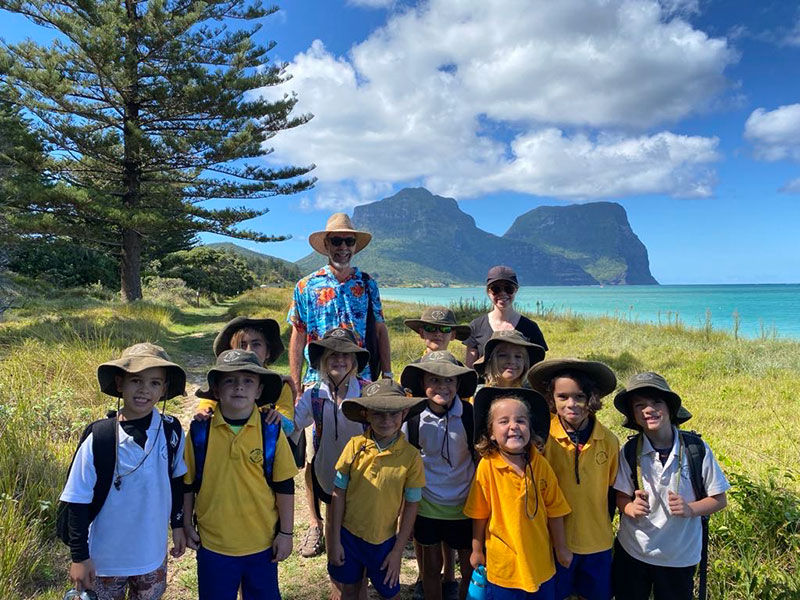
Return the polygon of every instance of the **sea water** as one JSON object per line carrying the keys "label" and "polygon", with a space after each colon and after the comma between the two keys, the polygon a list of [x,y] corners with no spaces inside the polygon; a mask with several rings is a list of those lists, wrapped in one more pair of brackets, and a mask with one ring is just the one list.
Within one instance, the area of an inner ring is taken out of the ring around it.
{"label": "sea water", "polygon": [[[631,321],[667,324],[679,323],[687,327],[702,328],[708,325],[717,330],[733,332],[738,320],[738,335],[745,337],[776,337],[800,339],[800,284],[766,285],[697,285],[520,287],[515,299],[515,307],[534,314],[552,312],[595,316],[607,316]],[[394,288],[380,287],[381,295],[384,299],[431,304],[447,304],[461,300],[488,301],[485,288]]]}

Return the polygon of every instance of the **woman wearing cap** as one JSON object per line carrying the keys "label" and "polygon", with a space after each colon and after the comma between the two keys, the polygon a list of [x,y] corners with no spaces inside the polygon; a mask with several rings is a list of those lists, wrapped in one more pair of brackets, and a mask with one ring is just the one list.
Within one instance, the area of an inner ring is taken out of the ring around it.
{"label": "woman wearing cap", "polygon": [[535,322],[522,315],[513,308],[514,298],[519,286],[516,274],[509,266],[498,265],[489,269],[487,276],[487,294],[493,306],[492,310],[487,314],[475,319],[470,323],[471,336],[462,343],[467,346],[465,363],[467,367],[472,367],[476,360],[484,354],[484,347],[495,331],[510,330],[515,329],[521,333],[530,341],[548,350],[543,334]]}

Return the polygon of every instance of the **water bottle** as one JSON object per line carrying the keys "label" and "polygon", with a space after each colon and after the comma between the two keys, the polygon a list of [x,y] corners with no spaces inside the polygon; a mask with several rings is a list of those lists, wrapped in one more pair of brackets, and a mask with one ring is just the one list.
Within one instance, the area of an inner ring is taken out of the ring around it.
{"label": "water bottle", "polygon": [[88,589],[81,592],[77,591],[76,589],[72,589],[66,593],[63,600],[98,600],[98,597],[95,591]]}
{"label": "water bottle", "polygon": [[486,596],[486,584],[487,586],[486,570],[484,565],[479,565],[478,568],[473,570],[471,579],[466,597],[469,600],[485,600]]}

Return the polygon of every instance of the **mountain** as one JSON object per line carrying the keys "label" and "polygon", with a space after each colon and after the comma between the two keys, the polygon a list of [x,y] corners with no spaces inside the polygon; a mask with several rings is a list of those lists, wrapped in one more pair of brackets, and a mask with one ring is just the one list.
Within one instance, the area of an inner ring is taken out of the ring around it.
{"label": "mountain", "polygon": [[236,254],[246,262],[248,267],[255,275],[258,283],[270,283],[295,282],[302,277],[301,269],[294,263],[275,257],[248,249],[232,243],[224,242],[208,244],[208,247]]}
{"label": "mountain", "polygon": [[[369,246],[358,255],[354,263],[380,281],[382,285],[416,284],[427,285],[482,284],[490,267],[500,263],[514,267],[522,285],[586,285],[597,284],[596,280],[572,260],[540,249],[526,242],[503,238],[478,229],[473,218],[462,211],[454,199],[434,195],[422,188],[403,189],[392,197],[354,208],[352,219],[356,226],[373,234],[373,239]],[[313,252],[296,263],[306,274],[325,264],[325,258]]]}
{"label": "mountain", "polygon": [[538,207],[518,217],[502,238],[529,243],[542,251],[574,261],[600,283],[612,285],[650,285],[658,283],[650,273],[647,249],[630,227],[625,210],[621,205],[609,201],[556,207],[550,206]]}

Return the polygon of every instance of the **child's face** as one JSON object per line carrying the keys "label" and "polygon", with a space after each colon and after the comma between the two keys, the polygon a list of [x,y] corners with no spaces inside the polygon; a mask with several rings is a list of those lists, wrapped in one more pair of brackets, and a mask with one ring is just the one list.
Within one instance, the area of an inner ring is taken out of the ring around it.
{"label": "child's face", "polygon": [[124,407],[123,412],[127,419],[132,419],[143,417],[151,413],[153,407],[165,394],[167,390],[167,370],[162,367],[152,367],[136,373],[125,373],[115,376],[115,380],[118,391],[122,397]]}
{"label": "child's face", "polygon": [[427,351],[431,352],[438,351],[446,351],[455,334],[451,327],[444,327],[444,329],[449,329],[448,333],[443,333],[441,326],[423,324],[419,330],[419,335],[424,341]]}
{"label": "child's face", "polygon": [[493,355],[495,360],[500,374],[500,378],[507,382],[511,382],[522,378],[524,368],[526,351],[522,347],[505,342],[496,345]]}
{"label": "child's face", "polygon": [[574,379],[567,377],[559,377],[553,381],[553,398],[556,412],[561,419],[573,427],[578,427],[583,423],[589,414],[588,407],[588,401],[589,399]]}
{"label": "child's face", "polygon": [[635,394],[630,399],[633,416],[636,423],[645,433],[658,431],[663,429],[671,427],[671,423],[668,406],[663,399],[655,395]]}
{"label": "child's face", "polygon": [[258,357],[261,364],[265,364],[271,354],[265,337],[261,331],[249,329],[245,329],[235,349],[239,349],[254,352]]}
{"label": "child's face", "polygon": [[396,433],[400,431],[407,410],[389,412],[377,411],[366,409],[365,414],[366,418],[377,440],[387,439],[393,437]]}
{"label": "child's face", "polygon": [[445,412],[452,404],[457,392],[457,378],[453,377],[447,377],[425,372],[423,375],[423,386],[425,394],[428,400],[428,406],[434,412],[441,414]]}
{"label": "child's face", "polygon": [[224,414],[230,418],[238,418],[233,415],[249,415],[257,398],[261,395],[263,388],[259,374],[243,371],[235,371],[226,373],[218,373],[214,387],[215,394],[219,401]]}
{"label": "child's face", "polygon": [[352,353],[331,352],[328,356],[324,366],[328,376],[336,381],[338,381],[347,374],[352,372],[355,366],[355,359]]}
{"label": "child's face", "polygon": [[519,400],[512,398],[494,400],[490,409],[491,428],[489,437],[496,442],[500,449],[510,453],[519,453],[525,450],[530,441],[530,420],[527,406]]}

